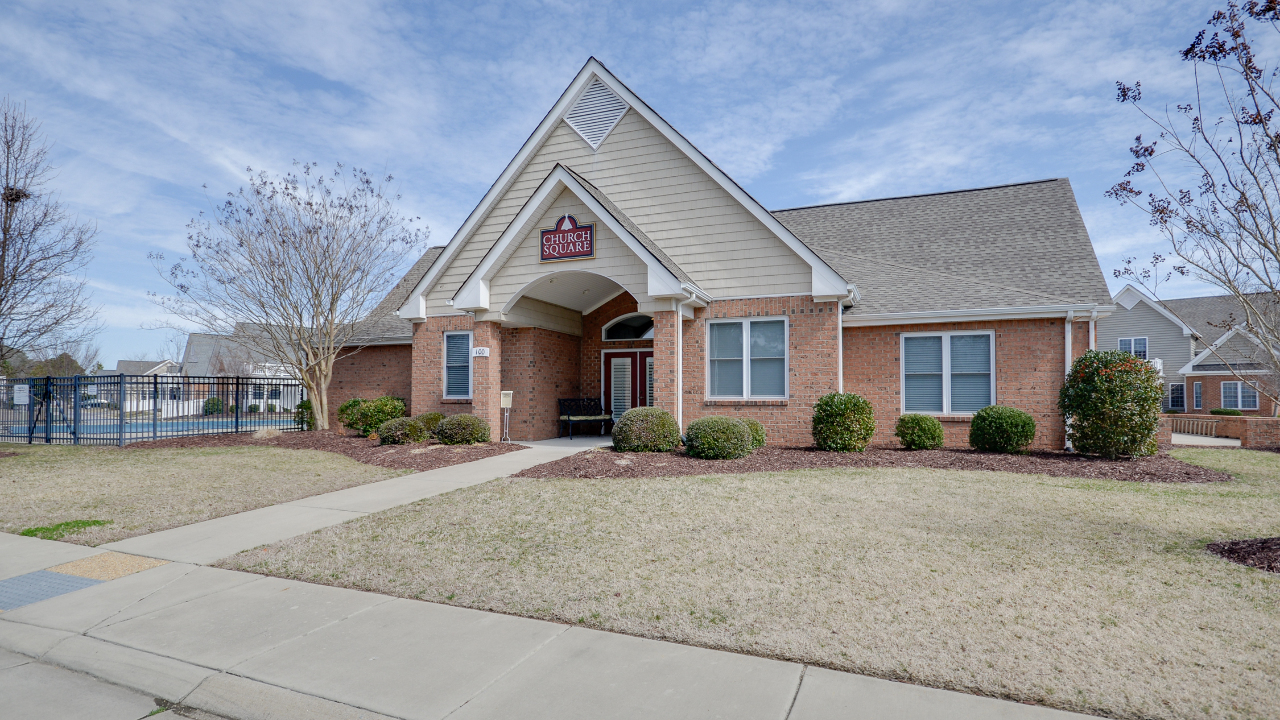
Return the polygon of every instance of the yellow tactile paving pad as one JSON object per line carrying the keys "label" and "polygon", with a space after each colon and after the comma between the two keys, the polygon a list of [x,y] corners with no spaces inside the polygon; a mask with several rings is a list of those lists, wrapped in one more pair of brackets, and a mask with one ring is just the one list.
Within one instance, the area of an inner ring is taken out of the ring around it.
{"label": "yellow tactile paving pad", "polygon": [[48,568],[47,571],[103,581],[112,580],[168,563],[168,561],[115,552],[105,552],[90,557]]}

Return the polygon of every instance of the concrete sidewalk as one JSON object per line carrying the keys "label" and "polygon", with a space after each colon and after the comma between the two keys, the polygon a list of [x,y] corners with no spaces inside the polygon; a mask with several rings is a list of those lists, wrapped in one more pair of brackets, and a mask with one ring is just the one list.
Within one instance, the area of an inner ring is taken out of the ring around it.
{"label": "concrete sidewalk", "polygon": [[[501,718],[722,718],[809,720],[875,718],[1002,718],[1010,720],[1080,717],[1052,710],[858,676],[768,659],[698,648],[522,618],[181,563],[170,563],[0,614],[0,649],[111,683],[138,693],[239,720],[294,718],[401,718],[407,720]],[[44,541],[25,539],[22,545],[5,543],[4,553],[51,554]]]}
{"label": "concrete sidewalk", "polygon": [[608,438],[591,437],[523,443],[528,449],[350,488],[101,545],[99,550],[109,550],[181,562],[208,564],[236,553],[344,522],[372,513],[513,474],[530,467],[559,459],[608,442]]}

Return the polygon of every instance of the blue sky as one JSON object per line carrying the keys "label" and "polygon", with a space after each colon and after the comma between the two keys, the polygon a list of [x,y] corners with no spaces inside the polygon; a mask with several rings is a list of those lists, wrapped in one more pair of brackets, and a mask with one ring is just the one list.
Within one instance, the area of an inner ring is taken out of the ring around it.
{"label": "blue sky", "polygon": [[[384,3],[361,0],[188,3],[10,1],[0,19],[1,92],[28,105],[55,146],[56,184],[67,207],[101,231],[89,277],[107,329],[99,338],[104,363],[161,352],[165,332],[140,327],[166,318],[145,293],[166,288],[146,257],[150,251],[181,255],[187,221],[245,180],[244,168],[286,171],[293,160],[354,165],[394,175],[405,215],[419,216],[431,227],[431,244],[445,244],[585,61],[593,54],[769,209],[976,187],[1054,177],[1070,177],[1107,279],[1126,255],[1146,256],[1165,247],[1140,215],[1102,196],[1125,171],[1133,135],[1151,132],[1133,109],[1114,102],[1114,81],[1141,79],[1149,107],[1185,101],[1190,88],[1190,67],[1176,58],[1216,6],[1188,2],[728,3],[650,2],[622,5],[604,2]],[[1210,294],[1212,289],[1188,281],[1161,291],[1167,296]]]}

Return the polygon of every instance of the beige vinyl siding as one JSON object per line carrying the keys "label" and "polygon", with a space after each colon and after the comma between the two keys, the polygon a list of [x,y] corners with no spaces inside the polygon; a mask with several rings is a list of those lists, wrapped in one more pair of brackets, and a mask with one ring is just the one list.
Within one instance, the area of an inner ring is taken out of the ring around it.
{"label": "beige vinyl siding", "polygon": [[450,299],[557,162],[569,166],[600,188],[706,291],[717,296],[748,296],[809,293],[811,286],[811,268],[634,110],[628,112],[596,153],[567,125],[560,121],[458,253],[427,296],[428,315],[448,313]]}
{"label": "beige vinyl siding", "polygon": [[1117,350],[1119,338],[1146,337],[1148,341],[1148,358],[1162,358],[1167,382],[1182,382],[1182,376],[1177,373],[1193,357],[1190,336],[1184,336],[1181,328],[1145,302],[1138,302],[1129,311],[1118,303],[1114,313],[1097,321],[1095,341],[1098,350]]}
{"label": "beige vinyl siding", "polygon": [[[1216,353],[1209,354],[1198,363],[1197,367],[1209,365],[1222,365],[1224,360],[1233,364],[1240,362],[1252,362],[1257,363],[1264,362],[1262,355],[1262,349],[1246,338],[1237,334],[1217,349]],[[1200,346],[1200,353],[1209,348],[1218,338]],[[1225,335],[1227,331],[1222,329],[1221,333]]]}
{"label": "beige vinyl siding", "polygon": [[[538,327],[577,336],[582,336],[582,315],[576,311],[527,297],[522,297],[515,304],[511,310],[506,313],[505,323],[522,327]],[[502,320],[497,312],[484,314],[477,320]]]}
{"label": "beige vinyl siding", "polygon": [[[635,296],[644,296],[647,285],[647,265],[642,261],[572,193],[565,190],[537,224],[522,240],[509,259],[490,280],[490,311],[500,311],[513,296],[531,282],[548,274],[563,271],[592,272],[609,278],[621,285]],[[540,230],[551,227],[566,213],[573,215],[581,224],[594,223],[596,239],[595,258],[579,260],[567,260],[540,264]]]}

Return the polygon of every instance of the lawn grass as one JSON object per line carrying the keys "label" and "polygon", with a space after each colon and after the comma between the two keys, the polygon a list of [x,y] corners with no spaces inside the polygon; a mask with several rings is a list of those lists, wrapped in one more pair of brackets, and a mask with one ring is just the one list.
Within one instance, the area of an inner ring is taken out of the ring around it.
{"label": "lawn grass", "polygon": [[1234,482],[1174,485],[929,469],[852,469],[657,479],[499,480],[397,508],[223,560],[225,567],[551,620],[812,664],[939,687],[1127,718],[1278,717],[1280,711],[1280,576],[1229,563],[1203,550],[1207,541],[1280,534],[1280,454],[1211,449],[1177,451],[1178,457],[1236,473]]}
{"label": "lawn grass", "polygon": [[25,534],[87,545],[95,545],[401,475],[407,471],[365,465],[334,453],[255,447],[144,450],[77,446],[48,446],[2,445],[0,450],[16,451],[19,455],[0,458],[0,531]]}

